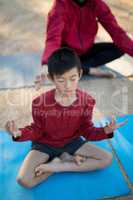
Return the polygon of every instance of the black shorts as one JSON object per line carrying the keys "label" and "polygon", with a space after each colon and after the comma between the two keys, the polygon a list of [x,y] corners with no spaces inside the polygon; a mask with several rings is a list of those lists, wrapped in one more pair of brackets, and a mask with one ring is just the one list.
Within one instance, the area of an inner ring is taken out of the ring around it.
{"label": "black shorts", "polygon": [[86,140],[80,137],[78,138],[77,138],[73,140],[69,143],[62,147],[53,147],[49,145],[36,142],[32,142],[31,150],[37,150],[41,152],[45,153],[49,155],[49,160],[51,160],[55,157],[59,157],[63,152],[66,152],[72,155],[85,143],[86,143]]}

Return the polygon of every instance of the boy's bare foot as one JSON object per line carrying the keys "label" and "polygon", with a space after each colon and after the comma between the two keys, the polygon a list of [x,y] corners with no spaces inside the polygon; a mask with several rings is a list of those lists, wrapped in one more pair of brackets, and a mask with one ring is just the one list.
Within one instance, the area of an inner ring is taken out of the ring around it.
{"label": "boy's bare foot", "polygon": [[74,156],[73,156],[66,152],[64,152],[60,157],[61,161],[64,162],[69,162],[74,161]]}
{"label": "boy's bare foot", "polygon": [[87,158],[81,155],[70,155],[69,153],[65,152],[60,156],[60,158],[62,161],[63,162],[74,162],[78,165],[81,165],[86,159]]}
{"label": "boy's bare foot", "polygon": [[[42,174],[47,173],[49,172],[47,168],[45,162],[44,164],[40,164],[39,166],[35,168],[35,174],[36,178],[37,176],[41,176]],[[60,158],[56,157],[50,162],[48,163],[60,163],[61,162]]]}
{"label": "boy's bare foot", "polygon": [[98,68],[90,68],[89,75],[91,75],[103,78],[116,78],[116,77],[115,73],[114,73],[110,71],[108,72]]}

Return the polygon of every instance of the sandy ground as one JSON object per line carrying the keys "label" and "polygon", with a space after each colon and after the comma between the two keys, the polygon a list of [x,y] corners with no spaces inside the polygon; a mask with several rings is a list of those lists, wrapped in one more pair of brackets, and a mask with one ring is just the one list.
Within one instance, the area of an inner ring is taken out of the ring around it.
{"label": "sandy ground", "polygon": [[10,0],[1,0],[0,3],[1,12],[0,13],[0,54],[2,55],[13,54],[17,52],[36,51],[42,50],[44,46],[44,35],[46,23],[46,21],[45,17],[49,9],[51,2],[44,0],[37,1],[37,0],[26,1],[26,0],[20,1],[22,0],[13,0],[10,4]]}
{"label": "sandy ground", "polygon": [[[47,23],[46,16],[51,5],[53,1],[47,0],[32,0],[28,1],[24,0],[11,0],[13,1],[5,0],[0,0],[0,6],[1,10],[0,15],[0,55],[6,55],[15,54],[19,52],[31,52],[42,51],[44,47],[44,39],[46,23]],[[0,91],[0,127],[3,128],[5,123],[8,119],[15,119],[20,127],[27,124],[31,121],[31,100],[43,91],[44,91],[44,88],[37,93],[34,88],[23,88],[23,89]],[[132,24],[133,20],[133,0],[118,0],[120,1],[112,0],[106,0],[112,9],[113,13],[116,15],[117,19],[121,26],[123,26],[126,31],[133,35],[133,28]],[[96,109],[95,114],[95,118],[101,118],[101,113]],[[117,200],[132,200],[133,197],[129,197],[117,198]],[[45,90],[49,89],[49,87],[45,87]],[[117,84],[117,80],[113,84]],[[132,104],[131,99],[129,104]],[[107,93],[108,96],[108,90]]]}
{"label": "sandy ground", "polygon": [[[0,15],[0,55],[2,55],[13,54],[17,52],[36,51],[42,50],[44,47],[44,36],[46,24],[46,18],[45,18],[52,3],[52,0],[32,0],[28,1],[24,0],[11,0],[13,1],[5,0],[0,0],[0,6],[1,10]],[[118,21],[123,28],[127,31],[132,34],[133,34],[133,28],[132,24],[133,18],[133,1],[131,0],[118,0],[120,1],[112,0],[106,0],[107,2],[110,6],[112,10],[112,11],[116,16]]]}

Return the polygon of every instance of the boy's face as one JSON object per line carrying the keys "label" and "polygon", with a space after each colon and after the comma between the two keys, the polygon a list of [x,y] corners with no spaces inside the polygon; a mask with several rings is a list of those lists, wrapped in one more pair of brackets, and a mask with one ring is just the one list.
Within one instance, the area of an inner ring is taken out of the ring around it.
{"label": "boy's face", "polygon": [[75,66],[75,68],[73,68],[70,70],[66,72],[62,75],[56,75],[55,74],[54,79],[53,81],[55,85],[57,90],[62,94],[68,96],[73,94],[77,88],[79,79],[80,79],[81,75],[82,74],[79,74],[78,70]]}

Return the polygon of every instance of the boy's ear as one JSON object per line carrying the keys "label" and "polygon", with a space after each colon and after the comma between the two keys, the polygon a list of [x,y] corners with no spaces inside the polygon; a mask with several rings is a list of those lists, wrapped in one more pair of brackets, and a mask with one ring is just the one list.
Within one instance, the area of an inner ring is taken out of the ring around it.
{"label": "boy's ear", "polygon": [[83,74],[83,70],[81,68],[79,75],[79,80],[81,78]]}
{"label": "boy's ear", "polygon": [[49,78],[52,82],[53,80],[49,73],[47,74],[48,80]]}

